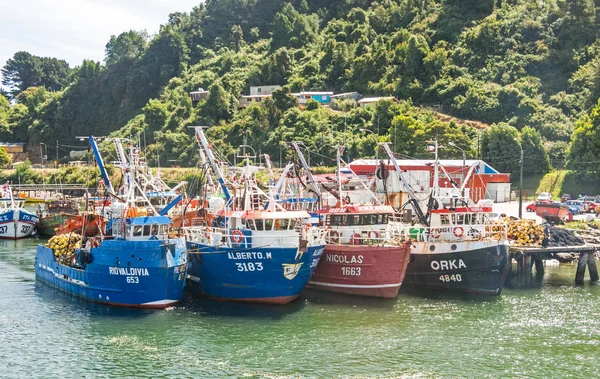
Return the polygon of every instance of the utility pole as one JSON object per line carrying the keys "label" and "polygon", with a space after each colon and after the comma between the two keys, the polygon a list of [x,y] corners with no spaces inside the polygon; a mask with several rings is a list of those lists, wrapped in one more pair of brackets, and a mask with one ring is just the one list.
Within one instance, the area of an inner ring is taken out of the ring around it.
{"label": "utility pole", "polygon": [[59,153],[58,140],[56,140],[56,161],[58,165],[59,156]]}
{"label": "utility pole", "polygon": [[524,158],[523,149],[521,143],[520,146],[520,176],[519,197],[519,218],[522,218],[522,209],[523,203],[522,205],[523,185],[523,167],[524,161],[523,163]]}

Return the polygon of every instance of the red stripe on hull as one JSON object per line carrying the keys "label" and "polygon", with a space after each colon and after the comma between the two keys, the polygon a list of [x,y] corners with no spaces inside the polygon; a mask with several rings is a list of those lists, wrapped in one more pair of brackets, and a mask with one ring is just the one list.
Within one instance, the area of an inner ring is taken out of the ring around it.
{"label": "red stripe on hull", "polygon": [[147,305],[141,304],[137,305],[131,304],[127,304],[108,302],[103,302],[86,298],[83,298],[84,300],[88,300],[95,303],[112,306],[118,307],[131,308],[154,309],[165,309],[176,305],[180,301],[174,302],[176,303],[164,304],[153,304]]}
{"label": "red stripe on hull", "polygon": [[259,298],[225,298],[212,296],[205,294],[202,295],[207,297],[211,299],[220,301],[239,302],[259,304],[263,304],[284,305],[289,303],[299,297],[301,295],[283,296],[279,297]]}
{"label": "red stripe on hull", "polygon": [[394,246],[327,245],[319,263],[308,285],[312,288],[333,292],[373,297],[392,298],[396,297],[403,281],[410,258],[410,249],[408,245]]}

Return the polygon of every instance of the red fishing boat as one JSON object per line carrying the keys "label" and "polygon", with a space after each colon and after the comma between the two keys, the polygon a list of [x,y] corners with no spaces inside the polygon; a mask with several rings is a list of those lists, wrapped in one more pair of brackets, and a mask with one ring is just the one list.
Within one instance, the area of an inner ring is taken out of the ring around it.
{"label": "red fishing boat", "polygon": [[100,235],[105,233],[106,227],[106,219],[103,217],[96,214],[88,213],[84,213],[70,218],[62,225],[56,229],[56,235],[67,234],[72,232],[89,237]]}
{"label": "red fishing boat", "polygon": [[324,223],[328,229],[327,242],[323,255],[309,283],[309,287],[333,292],[374,297],[391,298],[396,297],[403,281],[410,258],[410,244],[399,234],[393,234],[390,229],[388,223],[393,213],[393,208],[389,206],[365,206],[350,205],[331,209],[324,211]]}

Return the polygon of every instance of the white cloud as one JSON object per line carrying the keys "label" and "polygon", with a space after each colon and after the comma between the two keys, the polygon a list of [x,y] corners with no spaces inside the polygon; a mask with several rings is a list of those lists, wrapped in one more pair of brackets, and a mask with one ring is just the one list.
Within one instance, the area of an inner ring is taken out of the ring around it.
{"label": "white cloud", "polygon": [[146,29],[149,34],[157,33],[160,26],[168,21],[168,14],[175,12],[190,12],[193,7],[199,4],[200,0],[52,0],[26,0],[16,3],[9,0],[0,0],[0,63],[0,68],[18,51],[26,51],[34,55],[52,57],[66,60],[73,67],[80,64],[84,59],[103,60],[105,46],[111,36],[125,31]]}

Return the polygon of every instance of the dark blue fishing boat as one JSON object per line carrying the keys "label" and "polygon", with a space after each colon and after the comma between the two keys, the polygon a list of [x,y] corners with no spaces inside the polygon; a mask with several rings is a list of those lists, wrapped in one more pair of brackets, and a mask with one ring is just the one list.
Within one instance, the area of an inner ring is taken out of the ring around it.
{"label": "dark blue fishing boat", "polygon": [[[135,180],[137,158],[133,153],[126,159],[119,139],[115,141],[127,184],[121,188],[122,198],[115,196],[94,139],[90,136],[90,142],[108,191],[119,200],[111,203],[111,213],[114,217],[109,220],[108,234],[90,238],[71,235],[54,236],[47,245],[38,246],[35,263],[36,278],[41,281],[71,294],[91,301],[119,306],[153,308],[163,308],[171,306],[183,298],[187,272],[187,253],[184,238],[170,238],[168,234],[172,221],[163,214],[168,212],[169,206],[162,210],[160,214],[148,202],[148,209],[140,207],[136,192],[139,187]],[[148,216],[148,211],[157,216]],[[173,201],[178,202],[180,197]]]}
{"label": "dark blue fishing boat", "polygon": [[192,290],[209,297],[226,300],[262,303],[285,304],[298,297],[310,278],[324,249],[325,233],[322,228],[312,226],[309,222],[310,215],[305,211],[286,211],[270,196],[260,190],[253,175],[255,168],[249,164],[249,159],[239,182],[234,184],[241,196],[231,195],[201,128],[196,128],[197,138],[205,151],[222,188],[226,200],[223,209],[201,220],[202,224],[183,228],[190,257],[188,284]]}

